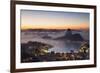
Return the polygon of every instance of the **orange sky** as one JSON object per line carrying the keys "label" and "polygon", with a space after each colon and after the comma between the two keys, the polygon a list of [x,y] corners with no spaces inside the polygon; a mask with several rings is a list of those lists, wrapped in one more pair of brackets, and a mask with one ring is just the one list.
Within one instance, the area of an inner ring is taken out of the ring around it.
{"label": "orange sky", "polygon": [[85,24],[77,25],[79,24],[73,25],[69,24],[61,26],[62,25],[52,25],[54,26],[50,25],[40,25],[42,26],[38,25],[40,26],[36,25],[38,26],[31,25],[27,25],[23,24],[25,25],[21,25],[21,28],[22,30],[27,29],[66,29],[70,28],[71,29],[78,29],[76,30],[81,29],[88,29],[89,27],[89,25]]}
{"label": "orange sky", "polygon": [[41,11],[37,10],[21,10],[21,27],[22,31],[24,29],[69,29],[67,28],[74,29],[89,29],[89,13],[85,13],[71,12],[63,12],[49,11],[43,11],[39,10]]}

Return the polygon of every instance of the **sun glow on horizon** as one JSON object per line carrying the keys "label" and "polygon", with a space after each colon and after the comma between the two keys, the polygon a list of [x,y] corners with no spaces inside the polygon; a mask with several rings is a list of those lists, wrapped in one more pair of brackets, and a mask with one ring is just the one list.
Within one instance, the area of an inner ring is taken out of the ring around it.
{"label": "sun glow on horizon", "polygon": [[77,30],[82,29],[89,29],[89,13],[72,12],[62,12],[58,11],[60,12],[52,11],[48,11],[34,10],[21,10],[21,30],[28,29],[70,29],[68,28]]}
{"label": "sun glow on horizon", "polygon": [[21,25],[21,30],[32,29],[70,29],[68,28],[77,30],[81,29],[85,29],[85,30],[89,29],[89,26],[87,24],[83,24],[79,25],[78,24],[74,25],[69,24],[61,26],[62,25],[52,25],[54,26],[50,25],[37,26],[31,25],[33,24],[29,25],[28,24],[26,25]]}

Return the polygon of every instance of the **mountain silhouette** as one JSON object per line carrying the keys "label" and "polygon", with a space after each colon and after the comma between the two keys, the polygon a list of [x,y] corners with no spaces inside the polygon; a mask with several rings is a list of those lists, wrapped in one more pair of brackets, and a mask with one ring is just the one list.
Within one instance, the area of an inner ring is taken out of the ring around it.
{"label": "mountain silhouette", "polygon": [[56,38],[54,39],[57,40],[61,39],[62,40],[63,39],[64,40],[77,41],[83,41],[84,40],[82,36],[80,36],[82,35],[78,33],[72,34],[72,30],[71,29],[67,29],[67,30],[64,36]]}

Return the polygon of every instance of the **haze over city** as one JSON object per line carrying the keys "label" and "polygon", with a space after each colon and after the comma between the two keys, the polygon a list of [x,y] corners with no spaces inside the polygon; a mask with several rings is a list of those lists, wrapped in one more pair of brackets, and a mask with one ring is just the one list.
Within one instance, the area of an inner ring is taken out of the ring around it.
{"label": "haze over city", "polygon": [[69,12],[54,11],[50,11],[32,10],[21,10],[21,30],[24,30],[22,31],[21,32],[21,61],[22,63],[31,62],[40,62],[57,61],[61,61],[78,60],[88,60],[89,58],[89,23],[90,19],[89,18],[89,13]]}

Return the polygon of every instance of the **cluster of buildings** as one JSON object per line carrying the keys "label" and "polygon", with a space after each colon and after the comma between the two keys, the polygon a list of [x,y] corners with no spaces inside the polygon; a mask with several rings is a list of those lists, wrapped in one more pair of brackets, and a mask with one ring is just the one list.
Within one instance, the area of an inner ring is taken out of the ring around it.
{"label": "cluster of buildings", "polygon": [[85,60],[89,59],[89,44],[86,42],[83,43],[79,49],[78,52],[76,52],[73,50],[72,50],[68,53],[69,52],[63,53],[59,53],[61,52],[55,53],[54,51],[48,52],[48,49],[52,47],[51,45],[45,44],[38,42],[29,42],[26,44],[22,44],[21,49],[21,62],[36,62],[51,61],[61,61],[76,60]]}

